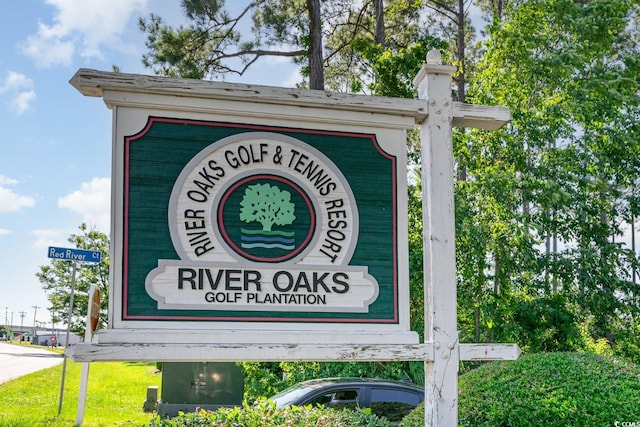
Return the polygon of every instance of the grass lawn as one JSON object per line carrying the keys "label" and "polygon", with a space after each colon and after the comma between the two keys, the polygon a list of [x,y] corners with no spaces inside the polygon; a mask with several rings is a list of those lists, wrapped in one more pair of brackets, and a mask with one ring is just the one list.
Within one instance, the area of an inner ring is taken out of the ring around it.
{"label": "grass lawn", "polygon": [[[59,397],[62,374],[62,365],[36,372],[0,385],[0,427],[66,427],[75,425],[82,364],[67,359],[67,365],[62,410],[58,416]],[[95,362],[90,364],[87,398],[83,426],[90,427],[140,426],[148,424],[154,414],[143,412],[142,408],[145,400],[147,387],[153,385],[160,386],[161,374],[157,372],[155,363],[132,362]]]}

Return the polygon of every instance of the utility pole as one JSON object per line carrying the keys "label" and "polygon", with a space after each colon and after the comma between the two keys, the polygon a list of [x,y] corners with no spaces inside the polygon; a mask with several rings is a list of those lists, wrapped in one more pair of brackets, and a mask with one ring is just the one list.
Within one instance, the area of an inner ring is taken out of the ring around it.
{"label": "utility pole", "polygon": [[26,316],[26,312],[22,311],[18,313],[20,313],[21,321],[21,325],[20,329],[21,337],[23,334],[23,329],[24,317]]}
{"label": "utility pole", "polygon": [[[55,337],[56,339],[56,344],[58,339],[57,334],[55,328],[55,323],[53,306],[50,309],[51,316],[52,330],[52,337]],[[55,345],[52,346],[55,347]]]}
{"label": "utility pole", "polygon": [[37,331],[36,317],[37,309],[41,307],[37,306],[32,306],[33,309],[34,307],[34,313],[33,328],[32,341],[33,343],[36,338],[36,329]]}
{"label": "utility pole", "polygon": [[5,322],[3,338],[8,339],[10,336],[10,331],[9,333],[10,328],[8,324],[8,308],[9,307],[5,306]]}

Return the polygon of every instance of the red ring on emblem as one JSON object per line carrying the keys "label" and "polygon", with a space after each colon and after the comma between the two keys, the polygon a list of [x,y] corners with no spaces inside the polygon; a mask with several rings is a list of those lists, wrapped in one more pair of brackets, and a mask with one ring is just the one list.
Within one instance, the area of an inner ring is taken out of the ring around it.
{"label": "red ring on emblem", "polygon": [[[299,255],[309,244],[313,237],[316,225],[316,215],[311,200],[301,187],[292,181],[280,176],[265,174],[259,174],[246,177],[236,182],[225,191],[218,205],[217,216],[218,228],[225,243],[235,252],[241,256],[252,261],[274,263],[287,261]],[[303,240],[297,247],[287,254],[272,258],[270,257],[258,256],[247,252],[232,239],[228,232],[225,224],[224,211],[225,206],[231,195],[240,187],[252,181],[267,180],[280,182],[293,189],[299,194],[306,204],[310,218],[309,230]]]}

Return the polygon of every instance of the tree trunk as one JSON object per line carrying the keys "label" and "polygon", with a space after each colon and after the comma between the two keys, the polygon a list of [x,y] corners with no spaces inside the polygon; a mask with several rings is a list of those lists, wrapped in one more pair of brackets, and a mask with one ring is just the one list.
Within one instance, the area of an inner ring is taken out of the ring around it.
{"label": "tree trunk", "polygon": [[[465,49],[465,23],[464,0],[458,0],[457,21],[458,32],[457,33],[457,58],[459,65],[457,79],[457,101],[462,102],[466,102]],[[463,160],[460,156],[458,159],[458,181],[463,182],[467,181],[467,167],[463,164]],[[461,128],[459,131],[464,134],[465,129]]]}
{"label": "tree trunk", "polygon": [[466,49],[465,40],[465,19],[464,0],[458,0],[457,21],[458,32],[457,33],[457,58],[459,65],[457,80],[457,101],[461,102],[465,102],[466,98],[466,78],[465,47]]}
{"label": "tree trunk", "polygon": [[557,269],[558,249],[558,241],[557,232],[554,225],[553,240],[552,239],[553,250],[553,263],[552,286],[552,290],[554,293],[558,291],[558,273]]}
{"label": "tree trunk", "polygon": [[494,294],[497,295],[500,293],[501,289],[500,283],[501,265],[500,257],[496,254],[495,256],[494,267]]}
{"label": "tree trunk", "polygon": [[311,49],[309,53],[309,79],[310,89],[324,90],[323,60],[322,41],[321,18],[320,0],[307,0],[308,14],[309,12]]}
{"label": "tree trunk", "polygon": [[551,291],[550,285],[551,253],[551,240],[549,231],[545,237],[545,254],[547,259],[545,269],[544,275],[545,279],[544,278],[545,284],[545,294],[549,295]]}
{"label": "tree trunk", "polygon": [[[635,218],[634,214],[631,214],[631,248],[634,255],[636,255],[637,254],[636,249],[635,228]],[[636,278],[637,274],[635,264],[634,262],[632,269],[632,282],[635,286],[637,283]]]}
{"label": "tree trunk", "polygon": [[475,326],[475,342],[478,343],[480,342],[481,333],[480,326],[480,307],[476,307],[475,312],[474,320]]}
{"label": "tree trunk", "polygon": [[383,0],[374,0],[375,26],[374,42],[377,44],[384,45],[385,39],[384,9]]}
{"label": "tree trunk", "polygon": [[494,9],[495,11],[496,16],[499,21],[502,21],[502,18],[505,5],[503,1],[502,0],[498,0]]}

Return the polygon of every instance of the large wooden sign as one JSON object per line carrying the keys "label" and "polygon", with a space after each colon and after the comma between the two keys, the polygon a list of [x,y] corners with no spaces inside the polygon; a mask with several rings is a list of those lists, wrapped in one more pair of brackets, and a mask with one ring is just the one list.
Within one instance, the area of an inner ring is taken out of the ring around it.
{"label": "large wooden sign", "polygon": [[[108,328],[98,332],[98,342],[79,344],[65,351],[73,360],[222,361],[419,360],[425,362],[425,426],[457,426],[457,373],[459,360],[516,359],[521,351],[513,344],[460,344],[457,331],[452,126],[498,129],[512,118],[507,108],[460,104],[451,100],[452,66],[442,65],[439,52],[432,50],[414,82],[419,100],[397,99],[79,70],[70,82],[85,95],[102,97],[114,116],[112,195],[111,260]],[[409,301],[406,132],[418,124],[420,129],[422,157],[425,334],[422,343],[409,327]]]}
{"label": "large wooden sign", "polygon": [[381,149],[376,135],[225,123],[171,118],[150,117],[142,132],[124,139],[123,295],[122,320],[150,320],[202,322],[283,322],[300,324],[330,322],[397,324],[399,320],[397,236],[398,232],[397,181],[398,155]]}
{"label": "large wooden sign", "polygon": [[99,342],[153,342],[177,340],[187,342],[305,342],[417,344],[420,338],[409,327],[409,281],[408,276],[406,134],[424,114],[422,102],[297,90],[80,70],[71,82],[86,95],[100,95],[114,112],[110,305],[109,329],[98,331]]}

